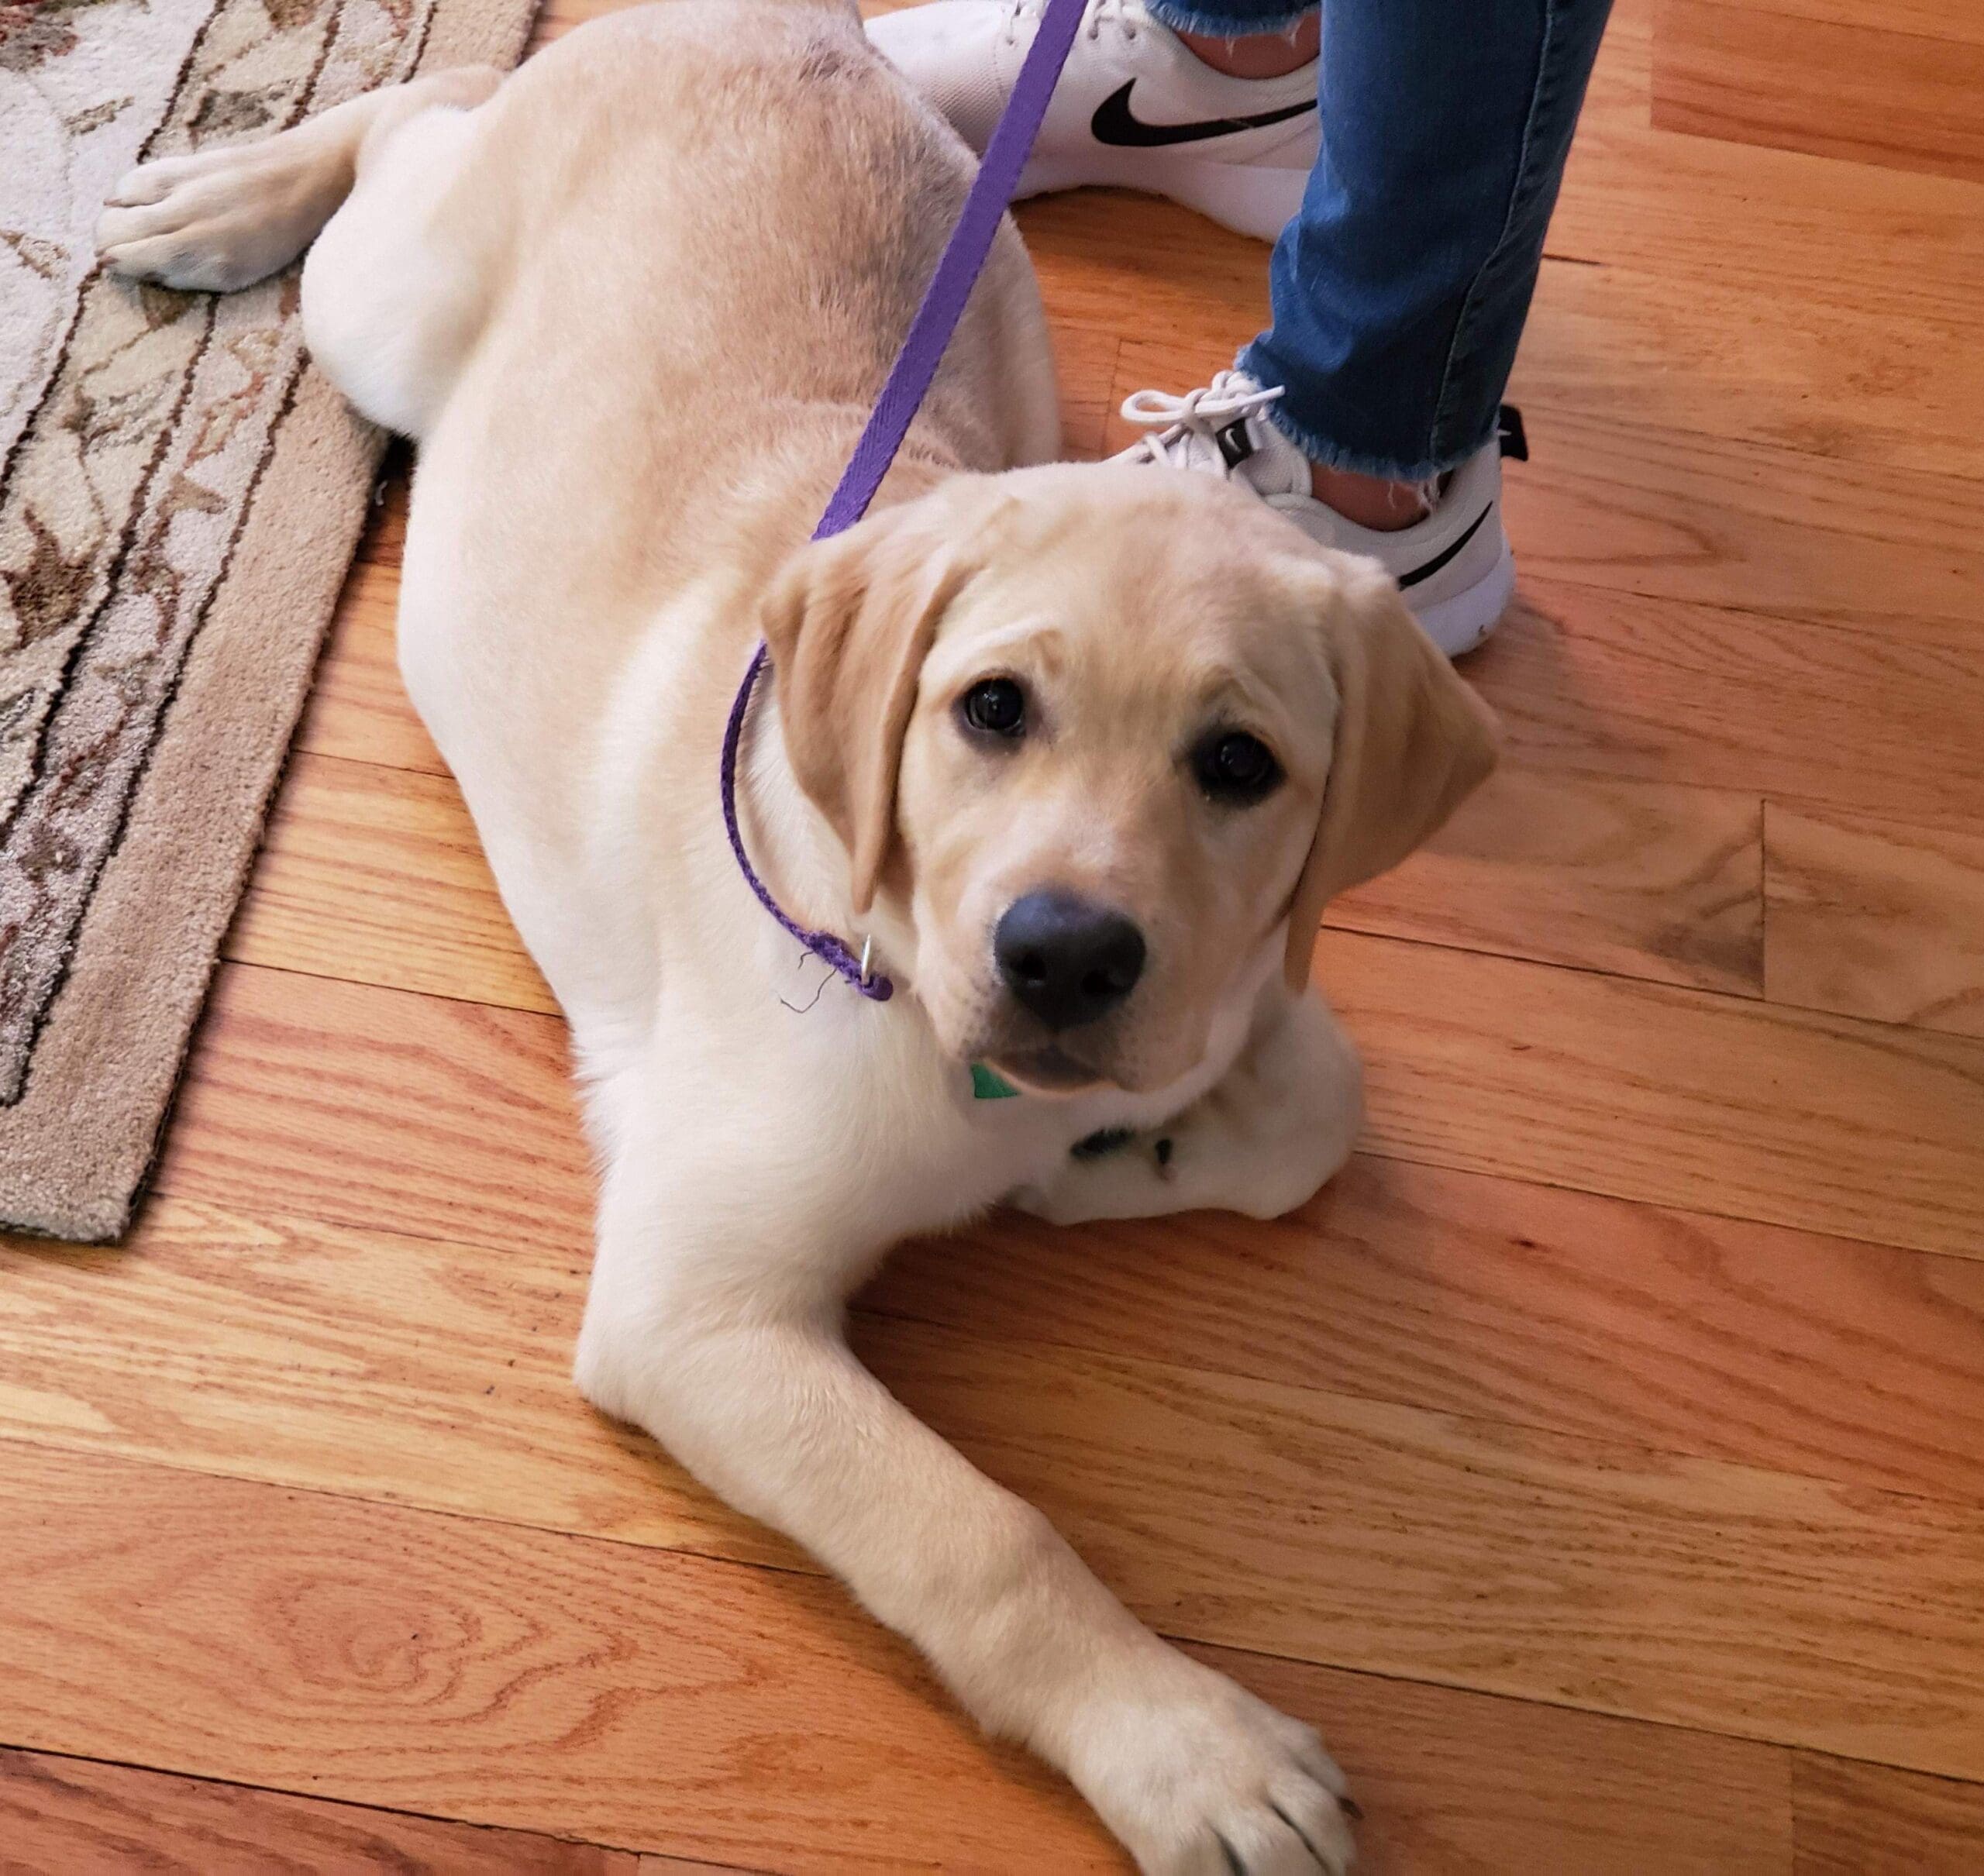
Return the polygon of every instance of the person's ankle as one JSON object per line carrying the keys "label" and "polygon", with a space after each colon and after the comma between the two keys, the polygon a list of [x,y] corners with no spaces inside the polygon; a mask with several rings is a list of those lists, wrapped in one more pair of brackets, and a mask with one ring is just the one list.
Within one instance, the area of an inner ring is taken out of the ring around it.
{"label": "person's ankle", "polygon": [[1217,35],[1180,32],[1176,36],[1196,58],[1218,72],[1242,80],[1262,80],[1287,76],[1317,58],[1320,38],[1320,15],[1311,11],[1285,31],[1230,37]]}
{"label": "person's ankle", "polygon": [[1422,484],[1362,474],[1311,463],[1311,491],[1315,499],[1353,524],[1374,532],[1397,532],[1421,521],[1431,511]]}

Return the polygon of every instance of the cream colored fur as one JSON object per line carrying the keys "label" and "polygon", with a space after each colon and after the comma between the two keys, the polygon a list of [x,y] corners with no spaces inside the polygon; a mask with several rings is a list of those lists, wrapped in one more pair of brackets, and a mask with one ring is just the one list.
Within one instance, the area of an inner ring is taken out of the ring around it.
{"label": "cream colored fur", "polygon": [[[400,615],[405,682],[469,800],[511,914],[568,1014],[604,1173],[597,1262],[576,1368],[587,1398],[649,1431],[715,1491],[810,1547],[880,1619],[913,1639],[984,1725],[1025,1740],[1070,1776],[1148,1871],[1276,1876],[1349,1862],[1341,1778],[1311,1732],[1159,1640],[1118,1605],[1041,1516],[917,1423],[847,1353],[842,1302],[903,1236],[948,1229],[1004,1198],[1063,1221],[1216,1206],[1269,1216],[1303,1203],[1346,1156],[1359,1113],[1356,1062],[1321,1001],[1300,991],[1323,901],[1423,838],[1492,759],[1489,724],[1371,568],[1321,552],[1262,506],[1207,477],[1044,464],[1058,446],[1050,362],[1030,266],[1008,226],[873,518],[836,542],[804,545],[964,192],[969,157],[868,50],[851,12],[793,0],[674,0],[577,31],[510,77],[453,72],[357,101],[267,143],[148,165],[122,184],[101,227],[112,268],[184,286],[238,286],[311,248],[303,305],[315,356],[363,411],[420,441]],[[966,1064],[987,1055],[1023,1078],[1043,1045],[990,969],[988,927],[1015,894],[1046,883],[1105,897],[1134,914],[1150,942],[1148,976],[1119,1014],[1067,1040],[1073,1086],[974,1101]],[[876,952],[901,990],[884,1007],[827,983],[749,895],[720,826],[716,756],[729,696],[761,632],[780,668],[750,727],[742,804],[753,853],[788,908]],[[1207,724],[1232,721],[1269,741],[1287,779],[1257,807],[1210,804],[1183,753]],[[1040,728],[1006,752],[960,730],[956,698],[987,673],[1024,680]],[[1102,1128],[1134,1130],[1121,1151],[1078,1161],[1070,1145]]]}

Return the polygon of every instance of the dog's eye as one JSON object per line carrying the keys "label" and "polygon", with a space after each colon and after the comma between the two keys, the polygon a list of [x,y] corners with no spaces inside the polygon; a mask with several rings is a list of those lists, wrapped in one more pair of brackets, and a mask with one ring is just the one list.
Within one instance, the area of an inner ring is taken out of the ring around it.
{"label": "dog's eye", "polygon": [[1281,769],[1270,749],[1258,738],[1243,731],[1229,731],[1215,733],[1203,743],[1194,758],[1200,785],[1216,800],[1246,804],[1264,797],[1281,780]]}
{"label": "dog's eye", "polygon": [[963,696],[959,707],[965,721],[970,728],[980,732],[1009,738],[1020,735],[1025,722],[1025,695],[1019,685],[1008,678],[984,680],[972,686]]}

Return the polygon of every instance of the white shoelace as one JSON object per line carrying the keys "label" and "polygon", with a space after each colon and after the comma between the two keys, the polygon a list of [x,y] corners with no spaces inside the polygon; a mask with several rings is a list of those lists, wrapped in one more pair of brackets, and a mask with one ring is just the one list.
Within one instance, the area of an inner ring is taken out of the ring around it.
{"label": "white shoelace", "polygon": [[1139,390],[1125,399],[1120,410],[1125,419],[1152,430],[1123,453],[1126,459],[1146,461],[1161,466],[1183,468],[1205,466],[1221,460],[1216,434],[1235,422],[1245,418],[1283,397],[1283,387],[1259,387],[1242,373],[1228,371],[1217,374],[1210,384],[1180,395],[1153,389]]}
{"label": "white shoelace", "polygon": [[[1105,22],[1133,40],[1146,16],[1142,0],[1091,0],[1085,14],[1082,32],[1089,40],[1097,40]],[[1011,0],[1006,15],[1004,35],[1008,44],[1017,43],[1020,22],[1030,18],[1036,22],[1044,8],[1045,0]]]}

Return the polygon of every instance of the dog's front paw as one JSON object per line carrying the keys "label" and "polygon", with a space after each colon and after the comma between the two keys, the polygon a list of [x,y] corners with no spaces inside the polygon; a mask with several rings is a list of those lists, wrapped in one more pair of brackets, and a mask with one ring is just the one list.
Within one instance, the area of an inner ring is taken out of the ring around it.
{"label": "dog's front paw", "polygon": [[1224,1677],[1167,1649],[1162,1663],[1096,1699],[1086,1710],[1070,1771],[1079,1788],[1130,1850],[1145,1876],[1345,1876],[1355,1858],[1344,1778],[1311,1728],[1279,1712]]}

